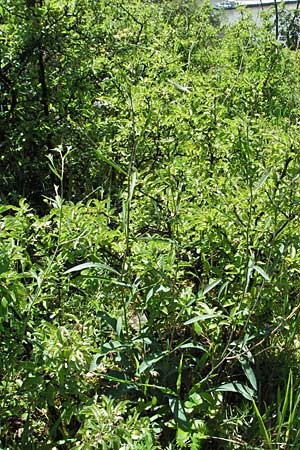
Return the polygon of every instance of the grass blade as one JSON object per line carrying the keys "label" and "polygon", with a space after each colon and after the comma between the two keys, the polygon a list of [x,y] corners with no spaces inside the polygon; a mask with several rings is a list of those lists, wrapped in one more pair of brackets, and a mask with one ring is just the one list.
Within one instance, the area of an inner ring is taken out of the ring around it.
{"label": "grass blade", "polygon": [[252,399],[253,406],[256,416],[258,420],[260,430],[263,438],[269,447],[270,449],[272,444],[270,433],[269,435],[269,433],[266,428],[264,421],[261,415],[254,399]]}

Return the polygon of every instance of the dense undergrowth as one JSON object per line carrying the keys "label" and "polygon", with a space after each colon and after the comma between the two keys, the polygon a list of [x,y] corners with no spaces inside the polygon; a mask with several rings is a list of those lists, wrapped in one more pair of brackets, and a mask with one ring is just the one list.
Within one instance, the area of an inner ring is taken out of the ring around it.
{"label": "dense undergrowth", "polygon": [[[223,25],[207,3],[197,7],[191,2],[112,2],[87,0],[26,2],[1,1],[1,174],[3,181],[0,228],[0,261],[1,295],[0,448],[5,449],[241,449],[300,449],[299,399],[299,218],[300,70],[298,50],[276,40],[271,19],[266,18],[264,26],[257,28],[244,12],[240,22],[230,27]],[[295,29],[285,28],[286,43],[293,38]]]}

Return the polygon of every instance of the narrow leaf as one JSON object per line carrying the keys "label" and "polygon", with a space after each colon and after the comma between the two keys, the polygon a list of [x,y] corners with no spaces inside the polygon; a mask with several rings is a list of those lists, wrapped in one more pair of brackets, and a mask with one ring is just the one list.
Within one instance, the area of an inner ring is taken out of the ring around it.
{"label": "narrow leaf", "polygon": [[126,347],[127,346],[118,341],[113,341],[113,340],[102,345],[102,353],[98,355],[101,356],[103,356],[108,353],[118,351]]}
{"label": "narrow leaf", "polygon": [[172,84],[175,88],[182,92],[187,93],[191,93],[189,92],[193,89],[189,86],[184,86],[177,83],[173,81],[168,79],[167,81]]}
{"label": "narrow leaf", "polygon": [[239,360],[245,375],[250,383],[254,390],[257,391],[257,382],[255,374],[249,362],[246,358],[242,358],[242,356]]}
{"label": "narrow leaf", "polygon": [[255,270],[267,281],[270,281],[270,277],[269,276],[260,266],[254,265],[253,268]]}
{"label": "narrow leaf", "polygon": [[61,181],[62,177],[62,175],[58,173],[57,169],[55,168],[52,155],[48,155],[47,158],[48,158],[50,162],[49,167],[50,169],[57,178]]}
{"label": "narrow leaf", "polygon": [[180,393],[182,378],[182,374],[183,358],[183,354],[181,354],[181,356],[178,369],[178,373],[176,385],[176,391],[179,396]]}
{"label": "narrow leaf", "polygon": [[144,372],[146,370],[150,368],[156,363],[160,360],[165,356],[166,352],[160,352],[162,353],[155,354],[144,360],[139,367],[138,373],[140,374]]}
{"label": "narrow leaf", "polygon": [[95,354],[89,368],[89,372],[93,371],[97,368],[98,364],[98,359],[108,354],[109,353],[115,352],[116,353],[126,348],[126,345],[124,345],[118,341],[111,341],[104,344],[103,345],[101,351],[103,352]]}
{"label": "narrow leaf", "polygon": [[9,210],[17,211],[18,209],[18,208],[12,205],[2,205],[0,208],[0,214],[1,214]]}
{"label": "narrow leaf", "polygon": [[260,431],[268,445],[271,446],[272,444],[271,436],[267,430],[262,417],[254,400],[255,399],[252,399],[254,410],[258,420]]}
{"label": "narrow leaf", "polygon": [[196,349],[206,351],[205,347],[203,345],[199,344],[195,344],[191,342],[190,343],[186,343],[181,345],[176,349]]}
{"label": "narrow leaf", "polygon": [[243,397],[251,401],[255,394],[254,390],[247,386],[243,384],[236,382],[231,382],[229,383],[225,383],[220,385],[215,388],[213,388],[214,391],[229,392],[233,392],[241,394]]}
{"label": "narrow leaf", "polygon": [[286,415],[291,399],[293,386],[292,385],[292,371],[290,371],[288,379],[287,385],[285,388],[285,393],[284,400],[281,412],[279,407],[277,413],[278,417],[277,421],[278,425],[277,435],[277,439],[280,439],[282,430],[282,427],[286,425],[286,430],[285,437],[287,438],[289,437],[290,427],[289,427],[292,414],[289,412],[288,416],[287,423],[285,423]]}
{"label": "narrow leaf", "polygon": [[247,277],[244,292],[245,293],[247,292],[252,275],[254,263],[252,259],[250,259],[248,263]]}
{"label": "narrow leaf", "polygon": [[146,298],[146,303],[150,300],[154,293],[154,289],[152,287],[148,292]]}
{"label": "narrow leaf", "polygon": [[129,380],[120,378],[106,374],[101,374],[101,378],[105,379],[119,383],[121,383],[134,386],[141,387],[151,388],[159,390],[167,395],[173,395],[171,396],[177,395],[172,390],[164,386],[161,386],[157,384],[154,385],[149,383],[141,383],[134,381]]}
{"label": "narrow leaf", "polygon": [[122,316],[118,317],[116,324],[116,332],[119,337],[121,337],[122,333],[122,317],[120,317]]}
{"label": "narrow leaf", "polygon": [[273,168],[272,169],[272,165],[271,167],[269,167],[263,175],[258,181],[254,187],[254,189],[253,193],[256,194],[259,189],[263,186],[268,179],[270,175]]}
{"label": "narrow leaf", "polygon": [[174,416],[175,420],[180,426],[182,428],[185,430],[189,429],[190,424],[189,424],[182,401],[177,398],[173,397],[169,399],[169,405],[172,412]]}
{"label": "narrow leaf", "polygon": [[191,319],[190,319],[184,323],[184,325],[188,325],[199,321],[203,321],[211,318],[220,317],[220,315],[218,314],[205,314],[203,315],[197,316]]}
{"label": "narrow leaf", "polygon": [[154,237],[146,236],[142,236],[140,237],[136,237],[137,240],[152,241],[163,242],[173,244],[175,243],[175,241],[167,238]]}
{"label": "narrow leaf", "polygon": [[64,274],[68,274],[74,272],[84,270],[89,268],[93,268],[107,270],[114,273],[118,275],[120,275],[118,271],[117,271],[111,267],[104,263],[99,263],[87,262],[73,267],[65,271]]}
{"label": "narrow leaf", "polygon": [[104,155],[103,154],[98,148],[97,150],[96,148],[95,153],[99,160],[100,160],[106,163],[110,166],[117,170],[119,172],[125,175],[127,175],[127,172],[119,165],[109,158]]}
{"label": "narrow leaf", "polygon": [[217,280],[212,281],[209,285],[205,287],[203,291],[203,295],[205,295],[209,292],[221,282],[221,279],[217,279]]}
{"label": "narrow leaf", "polygon": [[132,199],[135,186],[136,182],[136,172],[134,171],[132,171],[131,176],[131,180],[129,196],[128,200],[129,206],[131,203]]}

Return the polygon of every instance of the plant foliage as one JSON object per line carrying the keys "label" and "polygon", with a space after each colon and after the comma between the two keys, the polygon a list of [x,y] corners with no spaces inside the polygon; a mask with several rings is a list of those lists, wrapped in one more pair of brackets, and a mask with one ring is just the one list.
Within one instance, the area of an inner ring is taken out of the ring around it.
{"label": "plant foliage", "polygon": [[0,446],[4,449],[200,449],[278,449],[299,447],[299,259],[300,96],[297,30],[297,13],[280,12],[281,40],[277,40],[270,17],[258,28],[243,11],[239,22],[227,27],[207,2],[177,1],[0,0],[0,132],[2,189],[0,199]]}

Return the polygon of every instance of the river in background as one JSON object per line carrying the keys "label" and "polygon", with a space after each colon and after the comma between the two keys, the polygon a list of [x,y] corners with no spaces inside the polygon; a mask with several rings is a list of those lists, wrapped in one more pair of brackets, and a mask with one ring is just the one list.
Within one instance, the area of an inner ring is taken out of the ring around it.
{"label": "river in background", "polygon": [[[250,13],[254,22],[258,25],[262,24],[261,12],[266,11],[270,9],[274,11],[274,6],[262,6],[256,7],[248,7],[242,10],[238,9],[226,10],[219,11],[228,23],[235,23],[242,18],[243,15]],[[297,2],[293,3],[285,4],[285,9],[296,9]],[[222,0],[210,0],[213,6]]]}

